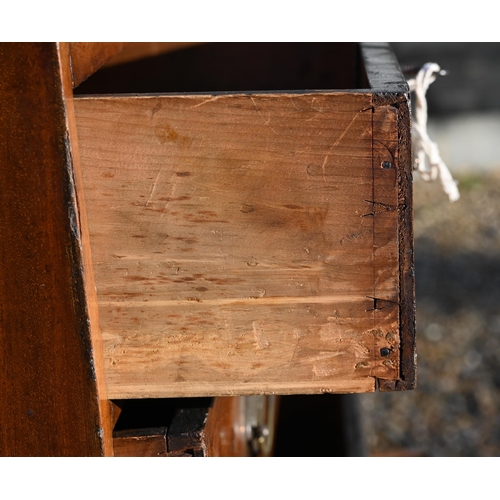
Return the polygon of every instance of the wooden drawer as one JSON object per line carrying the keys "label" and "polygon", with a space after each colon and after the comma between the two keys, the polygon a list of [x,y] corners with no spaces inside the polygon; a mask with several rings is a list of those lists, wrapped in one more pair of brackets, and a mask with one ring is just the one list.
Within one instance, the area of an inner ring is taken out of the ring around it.
{"label": "wooden drawer", "polygon": [[[102,335],[107,389],[109,399],[194,396],[365,392],[413,388],[415,379],[414,346],[414,306],[409,91],[394,56],[386,44],[213,44],[194,47],[155,60],[153,80],[148,82],[137,62],[100,71],[80,88],[82,92],[116,92],[75,96],[76,121]],[[140,75],[116,89],[106,81],[106,73]]]}

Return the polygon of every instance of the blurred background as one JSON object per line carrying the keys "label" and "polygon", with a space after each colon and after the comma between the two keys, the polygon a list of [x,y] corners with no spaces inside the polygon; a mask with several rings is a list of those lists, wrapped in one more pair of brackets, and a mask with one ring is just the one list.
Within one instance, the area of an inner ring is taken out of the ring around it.
{"label": "blurred background", "polygon": [[420,66],[427,62],[436,62],[449,73],[431,85],[428,91],[429,135],[438,145],[443,159],[459,184],[461,199],[451,204],[438,182],[425,184],[415,173],[414,192],[414,209],[417,315],[418,382],[416,391],[404,393],[380,393],[359,395],[362,416],[366,454],[375,456],[500,456],[500,149],[500,43],[392,43],[401,66]]}

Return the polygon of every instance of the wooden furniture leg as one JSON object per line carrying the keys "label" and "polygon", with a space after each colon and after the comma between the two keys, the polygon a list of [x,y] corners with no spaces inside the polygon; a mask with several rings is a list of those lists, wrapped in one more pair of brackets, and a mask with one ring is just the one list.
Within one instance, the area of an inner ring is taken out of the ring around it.
{"label": "wooden furniture leg", "polygon": [[99,325],[84,205],[82,194],[77,150],[73,141],[75,133],[72,99],[72,88],[67,44],[51,43],[1,43],[0,48],[0,104],[0,228],[2,236],[0,240],[0,376],[0,456],[89,456],[112,455],[111,425],[103,380]]}

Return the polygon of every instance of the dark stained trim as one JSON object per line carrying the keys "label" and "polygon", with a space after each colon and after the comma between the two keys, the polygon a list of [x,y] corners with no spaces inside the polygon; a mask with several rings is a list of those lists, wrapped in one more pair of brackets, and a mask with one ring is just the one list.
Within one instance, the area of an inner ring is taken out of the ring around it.
{"label": "dark stained trim", "polygon": [[400,380],[394,381],[378,379],[379,391],[412,390],[416,385],[416,336],[415,313],[415,280],[413,246],[413,206],[411,126],[411,104],[409,88],[389,44],[383,43],[361,43],[360,47],[367,76],[373,95],[373,106],[394,106],[398,111],[398,224],[400,285],[399,296],[401,345],[400,350]]}
{"label": "dark stained trim", "polygon": [[395,55],[391,49],[389,43],[361,43],[360,46],[367,78],[372,92],[378,94],[409,94],[409,88]]}
{"label": "dark stained trim", "polygon": [[399,295],[401,344],[400,349],[400,381],[379,380],[379,390],[383,392],[398,390],[410,390],[416,388],[416,367],[415,276],[413,242],[413,190],[411,136],[411,115],[410,104],[404,94],[396,104],[398,111],[398,138],[399,142],[398,163],[398,222],[400,290]]}

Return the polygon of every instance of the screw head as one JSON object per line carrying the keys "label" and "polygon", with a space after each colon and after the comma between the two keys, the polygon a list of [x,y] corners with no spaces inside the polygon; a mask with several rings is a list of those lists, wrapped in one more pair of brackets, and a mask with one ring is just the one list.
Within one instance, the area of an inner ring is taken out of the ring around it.
{"label": "screw head", "polygon": [[381,348],[380,351],[381,356],[385,357],[390,355],[390,349],[385,347],[383,348]]}
{"label": "screw head", "polygon": [[389,161],[383,161],[381,165],[383,169],[391,169],[393,166],[391,162]]}

